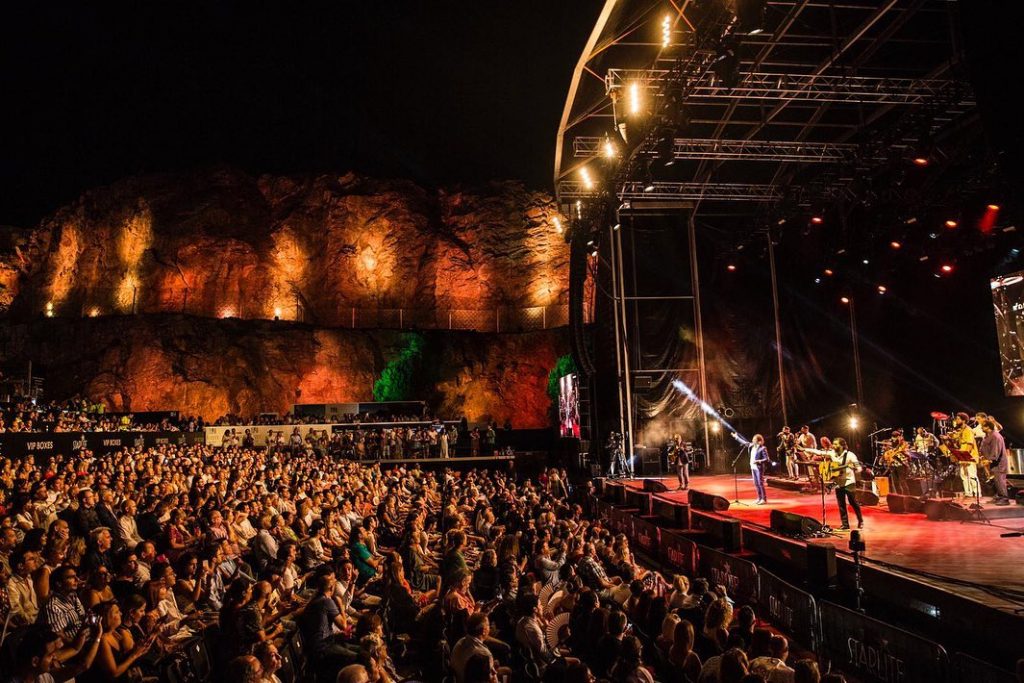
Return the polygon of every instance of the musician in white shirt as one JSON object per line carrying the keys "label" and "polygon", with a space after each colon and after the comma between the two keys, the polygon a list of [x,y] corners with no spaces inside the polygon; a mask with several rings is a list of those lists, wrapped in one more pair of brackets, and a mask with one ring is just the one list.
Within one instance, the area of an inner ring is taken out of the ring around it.
{"label": "musician in white shirt", "polygon": [[847,506],[847,500],[854,511],[858,521],[858,529],[863,528],[863,517],[861,509],[854,494],[855,490],[856,475],[861,469],[861,465],[856,455],[847,449],[846,440],[838,436],[832,443],[833,452],[829,457],[835,473],[834,481],[837,485],[835,490],[842,523],[841,529],[850,530]]}

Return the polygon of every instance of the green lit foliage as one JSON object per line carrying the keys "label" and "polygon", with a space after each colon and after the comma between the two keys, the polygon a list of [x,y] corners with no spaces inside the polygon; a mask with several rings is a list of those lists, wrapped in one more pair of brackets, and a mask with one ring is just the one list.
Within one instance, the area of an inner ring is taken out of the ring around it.
{"label": "green lit foliage", "polygon": [[567,354],[558,358],[554,367],[549,373],[547,392],[553,404],[557,410],[559,395],[559,379],[564,376],[576,372],[576,367],[572,356]]}
{"label": "green lit foliage", "polygon": [[422,335],[415,333],[407,333],[402,336],[403,345],[398,355],[387,363],[382,372],[380,378],[375,381],[373,387],[373,395],[375,402],[411,400],[414,377],[422,362],[424,342]]}

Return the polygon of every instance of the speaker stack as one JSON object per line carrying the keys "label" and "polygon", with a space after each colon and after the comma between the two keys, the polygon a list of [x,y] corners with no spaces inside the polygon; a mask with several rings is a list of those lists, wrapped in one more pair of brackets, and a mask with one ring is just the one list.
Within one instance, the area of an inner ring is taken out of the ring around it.
{"label": "speaker stack", "polygon": [[728,511],[731,503],[724,497],[712,494],[708,494],[695,489],[691,489],[688,494],[688,502],[693,509],[720,512]]}
{"label": "speaker stack", "polygon": [[774,509],[770,515],[770,526],[772,531],[783,535],[795,537],[808,537],[822,530],[822,524],[814,518]]}

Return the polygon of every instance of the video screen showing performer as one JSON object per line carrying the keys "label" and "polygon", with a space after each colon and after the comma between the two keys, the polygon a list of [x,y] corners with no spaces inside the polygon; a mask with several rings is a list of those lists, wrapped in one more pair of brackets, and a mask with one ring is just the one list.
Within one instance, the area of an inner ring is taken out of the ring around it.
{"label": "video screen showing performer", "polygon": [[990,280],[1003,375],[1005,396],[1024,396],[1024,271]]}
{"label": "video screen showing performer", "polygon": [[560,436],[564,437],[581,438],[580,426],[578,384],[577,376],[573,374],[566,374],[559,379],[559,422]]}

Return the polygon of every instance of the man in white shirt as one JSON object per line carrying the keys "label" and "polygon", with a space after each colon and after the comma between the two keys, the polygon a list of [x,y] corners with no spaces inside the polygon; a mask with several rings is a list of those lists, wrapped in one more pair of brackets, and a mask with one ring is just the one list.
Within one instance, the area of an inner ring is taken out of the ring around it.
{"label": "man in white shirt", "polygon": [[773,635],[770,642],[770,648],[771,656],[757,657],[750,662],[749,669],[750,673],[761,675],[767,683],[794,683],[794,670],[785,663],[789,653],[788,640],[782,635]]}
{"label": "man in white shirt", "polygon": [[484,641],[486,640],[489,634],[489,622],[485,613],[477,612],[468,618],[466,626],[466,635],[459,640],[452,649],[450,660],[450,665],[457,683],[464,683],[466,664],[475,654],[491,658],[492,656]]}
{"label": "man in white shirt", "polygon": [[7,584],[7,589],[9,594],[11,623],[13,627],[31,624],[35,622],[39,612],[39,604],[31,574],[40,566],[40,558],[38,553],[17,548],[11,555],[10,560],[12,575]]}
{"label": "man in white shirt", "polygon": [[854,494],[855,490],[856,474],[860,471],[861,466],[856,455],[847,449],[847,444],[844,438],[838,437],[833,442],[833,453],[829,456],[836,476],[833,480],[837,485],[835,491],[842,523],[841,529],[846,530],[850,529],[847,506],[847,501],[854,510],[858,521],[858,529],[863,528],[863,518],[860,506]]}

